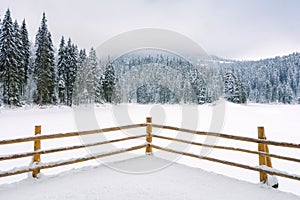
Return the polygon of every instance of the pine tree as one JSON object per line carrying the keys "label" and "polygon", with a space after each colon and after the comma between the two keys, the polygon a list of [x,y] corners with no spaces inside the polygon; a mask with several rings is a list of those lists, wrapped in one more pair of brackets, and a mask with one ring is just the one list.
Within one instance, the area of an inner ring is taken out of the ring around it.
{"label": "pine tree", "polygon": [[233,101],[235,94],[236,96],[235,91],[235,77],[232,72],[227,72],[225,76],[224,86],[225,94],[225,99],[229,101]]}
{"label": "pine tree", "polygon": [[44,12],[43,14],[43,18],[36,37],[36,45],[35,43],[37,49],[35,55],[36,56],[34,70],[34,74],[36,82],[37,88],[37,97],[36,102],[41,105],[46,104],[52,104],[56,102],[55,91],[55,79],[54,56],[53,43],[52,45],[51,35],[48,30],[46,22],[47,22],[46,17]]}
{"label": "pine tree", "polygon": [[24,83],[27,83],[28,77],[29,57],[30,59],[30,43],[28,37],[28,31],[27,31],[25,19],[24,19],[22,23],[22,25],[20,29],[21,38],[22,46],[22,66],[23,64],[22,68],[24,69]]}
{"label": "pine tree", "polygon": [[79,52],[77,64],[78,66],[82,64],[87,58],[86,51],[85,49],[81,49]]}
{"label": "pine tree", "polygon": [[113,103],[115,95],[115,88],[116,78],[114,68],[112,64],[113,63],[109,63],[106,67],[103,75],[102,88],[104,100],[109,103]]}
{"label": "pine tree", "polygon": [[3,99],[4,103],[11,105],[20,105],[20,78],[19,74],[20,74],[19,68],[20,62],[19,51],[18,46],[19,48],[18,32],[18,28],[17,24],[13,25],[9,9],[8,9],[3,20],[1,29],[0,42],[0,79],[3,83]]}
{"label": "pine tree", "polygon": [[58,79],[58,83],[57,85],[58,89],[58,93],[59,103],[62,104],[66,104],[66,100],[65,85],[65,79],[66,61],[67,57],[66,59],[65,43],[65,41],[63,35],[59,46],[58,55],[58,63],[57,67]]}
{"label": "pine tree", "polygon": [[98,64],[95,50],[92,47],[89,53],[89,56],[87,57],[85,49],[81,50],[80,50],[77,62],[78,67],[77,71],[76,80],[73,97],[74,99],[74,104],[78,105],[79,104],[89,104],[94,102],[95,100],[95,96],[97,79],[97,75],[96,73]]}
{"label": "pine tree", "polygon": [[242,81],[240,77],[237,76],[239,75],[235,76],[234,87],[233,97],[231,101],[234,103],[246,103],[247,101],[247,97],[245,85]]}
{"label": "pine tree", "polygon": [[77,70],[76,79],[74,87],[73,98],[73,104],[78,105],[82,103],[88,103],[88,96],[86,86],[86,72],[85,74],[87,67],[87,58],[86,51],[85,49],[81,49],[78,56],[77,65]]}
{"label": "pine tree", "polygon": [[92,47],[87,58],[87,63],[85,66],[86,80],[85,78],[86,85],[86,89],[89,96],[90,97],[89,102],[89,103],[94,102],[96,97],[95,97],[98,80],[97,75],[97,68],[98,64],[97,59],[96,52]]}
{"label": "pine tree", "polygon": [[65,78],[66,95],[67,105],[71,107],[72,103],[73,91],[76,79],[77,69],[77,61],[78,53],[77,46],[73,45],[71,39],[69,39],[65,49],[66,53],[66,59]]}
{"label": "pine tree", "polygon": [[266,103],[270,103],[271,101],[272,96],[271,93],[272,93],[271,88],[271,84],[269,80],[267,80],[265,84],[265,89],[264,87],[265,91],[265,95]]}
{"label": "pine tree", "polygon": [[19,95],[23,95],[25,84],[25,72],[24,59],[23,61],[24,56],[23,51],[23,47],[22,38],[19,26],[17,21],[15,21],[14,24],[14,42],[16,47],[15,50],[15,56],[17,64],[17,70],[16,70],[18,78],[18,83],[17,83],[19,87]]}

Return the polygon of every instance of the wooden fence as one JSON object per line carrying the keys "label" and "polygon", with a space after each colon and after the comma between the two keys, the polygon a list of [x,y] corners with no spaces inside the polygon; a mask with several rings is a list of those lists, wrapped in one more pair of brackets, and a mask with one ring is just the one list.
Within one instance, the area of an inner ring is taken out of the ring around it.
{"label": "wooden fence", "polygon": [[[41,126],[35,126],[35,136],[31,137],[4,140],[0,140],[0,145],[14,144],[28,142],[34,142],[34,151],[24,153],[0,156],[0,161],[9,160],[26,157],[32,157],[33,165],[30,167],[22,167],[7,171],[0,171],[0,177],[4,177],[23,173],[32,172],[32,177],[38,177],[40,170],[82,162],[94,159],[113,155],[145,148],[146,155],[152,155],[154,149],[205,160],[259,172],[260,182],[267,183],[268,175],[274,175],[296,180],[300,181],[300,176],[286,173],[272,168],[271,158],[273,158],[300,163],[300,159],[296,158],[273,154],[269,153],[268,145],[272,145],[287,148],[295,148],[300,150],[300,144],[281,142],[266,140],[265,132],[263,127],[258,127],[258,139],[246,137],[217,133],[197,131],[176,127],[152,124],[152,118],[146,118],[146,123],[122,126],[88,131],[78,132],[63,133],[48,135],[41,135]],[[159,146],[152,143],[153,138],[155,138],[198,146],[207,147],[238,152],[258,155],[258,159],[259,167],[255,167],[233,162],[210,157],[206,156],[202,156],[186,152],[182,152],[175,149],[171,149]],[[136,128],[140,128],[142,127],[146,127],[146,134],[142,134],[137,136],[133,136],[100,142],[97,142],[83,145],[79,145],[57,148],[46,150],[41,150],[41,140],[45,140],[62,138],[104,133]],[[123,149],[112,152],[93,155],[57,162],[41,164],[41,155],[78,149],[130,140],[138,139],[141,138],[146,138],[146,143],[144,144]],[[245,142],[258,143],[258,151],[225,146],[211,145],[190,141],[154,134],[152,134],[152,128],[155,128],[181,132],[202,136],[210,136]]]}

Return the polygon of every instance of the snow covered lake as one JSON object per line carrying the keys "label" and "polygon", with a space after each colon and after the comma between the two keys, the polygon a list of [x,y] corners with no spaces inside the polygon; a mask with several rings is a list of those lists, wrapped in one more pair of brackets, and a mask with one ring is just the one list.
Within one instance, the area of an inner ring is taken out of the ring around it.
{"label": "snow covered lake", "polygon": [[[263,105],[257,104],[241,105],[226,103],[224,112],[225,116],[223,125],[221,129],[221,133],[257,138],[257,126],[264,126],[267,138],[271,140],[285,142],[300,143],[300,126],[299,121],[300,109],[300,105]],[[21,137],[34,136],[34,125],[42,125],[42,134],[60,133],[77,131],[78,123],[75,119],[77,114],[72,108],[66,107],[49,107],[42,109],[35,107],[26,106],[14,109],[0,108],[0,139],[16,138]],[[96,106],[93,111],[98,123],[99,128],[112,127],[130,123],[144,123],[146,117],[152,115],[154,123],[181,127],[184,116],[183,113],[186,108],[179,105],[132,105],[121,105],[117,106],[105,105]],[[259,174],[255,172],[192,158],[183,157],[177,158],[176,162],[242,180],[254,183],[259,183]],[[207,156],[254,166],[258,166],[258,156],[256,155],[213,149]],[[213,105],[193,106],[199,114],[197,120],[198,122],[197,129],[203,131],[209,131],[214,107]],[[88,155],[90,150],[76,150],[71,152],[58,153],[54,155],[42,155],[42,162],[48,162]],[[48,149],[61,146],[68,146],[83,143],[82,138],[67,138],[42,141],[42,149]],[[292,174],[296,174],[300,175],[300,165],[296,163],[272,158],[273,167],[279,170],[286,171]],[[33,151],[33,143],[23,143],[25,144],[7,145],[0,146],[1,155],[23,152]],[[290,192],[299,195],[300,182],[283,178],[278,178],[279,182],[279,190]],[[98,161],[90,161],[82,163],[53,169],[41,170],[44,175],[52,175],[75,168],[79,168],[84,166],[99,165]],[[0,161],[0,171],[6,171],[18,166],[24,166],[29,165],[31,158],[24,158],[13,161]],[[252,150],[257,150],[257,144],[219,139],[216,144],[221,145],[245,148]],[[276,154],[299,158],[300,150],[273,146],[269,146],[270,152]],[[0,184],[5,184],[18,181],[28,176],[24,174],[0,179]],[[191,147],[187,150],[198,155],[201,151],[201,147]],[[165,135],[173,133],[167,131],[162,132],[155,129],[152,132]],[[145,128],[142,128],[137,131],[140,135],[145,133]],[[120,122],[124,116],[129,117],[128,121]],[[203,138],[193,138],[194,141],[203,141]],[[136,155],[142,155],[145,151],[143,150],[136,153]],[[154,150],[154,156],[160,153]],[[4,189],[8,186],[2,185],[0,188]],[[125,134],[131,134],[129,129]],[[153,143],[158,142],[154,137]],[[145,143],[143,139],[138,143]],[[163,170],[168,171],[168,167]],[[107,135],[108,138],[114,137]],[[26,180],[30,182],[32,179]]]}

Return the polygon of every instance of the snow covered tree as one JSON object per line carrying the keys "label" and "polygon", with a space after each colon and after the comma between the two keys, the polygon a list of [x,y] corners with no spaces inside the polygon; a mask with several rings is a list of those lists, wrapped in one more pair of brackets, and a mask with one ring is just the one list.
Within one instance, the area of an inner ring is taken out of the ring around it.
{"label": "snow covered tree", "polygon": [[92,48],[91,47],[85,68],[86,78],[85,80],[86,84],[86,88],[88,95],[90,99],[90,102],[94,102],[96,97],[96,90],[98,81],[97,76],[97,69],[98,63],[96,53],[96,51]]}
{"label": "snow covered tree", "polygon": [[101,86],[103,97],[105,101],[106,102],[111,103],[114,101],[115,93],[115,88],[116,80],[115,71],[113,66],[112,63],[109,63],[106,67],[103,75],[102,78]]}
{"label": "snow covered tree", "polygon": [[232,72],[227,72],[225,76],[224,86],[225,94],[225,99],[229,101],[233,101],[234,100],[235,92],[235,77]]}
{"label": "snow covered tree", "polygon": [[[190,82],[192,88],[195,95],[195,99],[194,102],[189,102],[191,103],[195,103],[204,104],[206,101],[206,96],[207,98],[206,91],[206,86],[205,81],[203,78],[203,70],[201,73],[195,68],[190,68],[188,71],[188,73],[186,75]],[[178,62],[181,63],[182,61]]]}
{"label": "snow covered tree", "polygon": [[66,45],[65,42],[64,37],[62,37],[59,48],[58,53],[58,62],[57,66],[58,78],[58,91],[59,103],[71,106],[72,104],[72,98],[76,79],[78,60],[78,52],[77,48],[72,42],[70,38],[67,43]]}
{"label": "snow covered tree", "polygon": [[24,19],[21,26],[20,31],[22,45],[21,49],[22,47],[21,53],[22,51],[22,67],[24,70],[24,83],[26,83],[28,78],[28,69],[29,65],[30,51],[30,43],[28,37],[28,33],[26,25],[25,19]]}
{"label": "snow covered tree", "polygon": [[55,77],[56,79],[54,60],[54,51],[50,32],[48,30],[46,22],[47,22],[46,17],[44,12],[43,14],[43,18],[36,37],[36,42],[35,44],[37,49],[35,55],[34,75],[37,87],[37,96],[35,101],[41,105],[46,104],[51,104],[56,103],[55,90]]}
{"label": "snow covered tree", "polygon": [[60,104],[66,104],[66,100],[65,85],[65,77],[66,63],[67,55],[66,57],[65,42],[63,35],[59,46],[58,55],[57,73],[58,75],[57,79],[58,83],[57,82],[58,92],[58,99]]}
{"label": "snow covered tree", "polygon": [[77,69],[78,49],[76,48],[78,47],[73,44],[72,43],[71,39],[69,39],[67,44],[65,48],[66,58],[66,66],[64,74],[65,81],[66,97],[66,103],[69,107],[70,106],[72,105],[72,101],[73,91],[76,79]]}
{"label": "snow covered tree", "polygon": [[95,78],[97,77],[96,73],[98,64],[95,50],[92,48],[89,53],[89,54],[88,58],[85,50],[80,50],[78,57],[77,63],[78,67],[77,72],[75,86],[73,95],[74,103],[74,104],[78,105],[79,104],[87,104],[95,102],[95,96],[97,79]]}
{"label": "snow covered tree", "polygon": [[17,64],[17,69],[18,83],[20,96],[23,95],[24,91],[25,81],[25,73],[24,56],[24,51],[23,47],[22,38],[19,26],[17,21],[15,21],[14,24],[14,40],[16,48],[15,51],[15,56]]}
{"label": "snow covered tree", "polygon": [[234,81],[234,91],[232,101],[234,103],[246,103],[247,101],[247,95],[245,83],[243,81],[240,76],[240,74],[237,74]]}
{"label": "snow covered tree", "polygon": [[11,105],[20,105],[20,101],[22,81],[23,75],[21,68],[20,61],[20,47],[21,43],[20,39],[18,26],[17,22],[13,24],[10,13],[10,10],[8,9],[3,20],[1,29],[0,42],[0,79],[3,83],[3,99],[4,103]]}
{"label": "snow covered tree", "polygon": [[78,105],[82,103],[88,103],[88,97],[86,88],[86,84],[85,79],[86,81],[86,76],[87,60],[86,50],[85,49],[81,49],[79,52],[77,63],[77,70],[76,79],[74,87],[73,96],[73,104]]}
{"label": "snow covered tree", "polygon": [[77,64],[80,65],[87,59],[86,50],[85,49],[81,49],[79,52]]}

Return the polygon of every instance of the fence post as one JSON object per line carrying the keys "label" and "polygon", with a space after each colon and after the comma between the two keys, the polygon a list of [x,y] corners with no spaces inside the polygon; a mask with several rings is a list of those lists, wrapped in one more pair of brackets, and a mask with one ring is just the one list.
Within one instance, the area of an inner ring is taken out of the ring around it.
{"label": "fence post", "polygon": [[[261,172],[260,173],[260,181],[274,188],[278,188],[278,181],[276,177],[276,176],[269,175],[265,173]],[[259,165],[264,165],[270,168],[272,168],[271,156],[261,155],[259,155]],[[258,149],[260,152],[269,153],[269,149],[267,144],[260,144],[259,142],[258,147]],[[266,140],[265,131],[264,132],[264,127],[258,127],[258,138]]]}
{"label": "fence post", "polygon": [[[37,151],[41,149],[41,143],[40,139],[36,139],[35,141],[34,139],[34,151]],[[40,162],[40,154],[38,153],[33,156],[33,166],[34,166]],[[39,125],[40,126],[35,126],[35,136],[40,135],[41,133],[41,126]],[[40,169],[33,169],[32,176],[35,178],[37,178],[39,173],[40,173]]]}
{"label": "fence post", "polygon": [[152,155],[152,145],[151,147],[152,141],[152,127],[151,122],[152,124],[152,119],[151,117],[147,117],[146,120],[146,125],[147,123],[146,130],[147,135],[146,138],[146,143],[147,141],[146,150],[146,155]]}
{"label": "fence post", "polygon": [[[266,156],[266,165],[271,168],[274,166],[272,166],[271,157],[270,156]],[[269,151],[268,144],[266,144],[264,145],[265,149],[265,152],[268,153],[269,153]]]}
{"label": "fence post", "polygon": [[[264,127],[258,127],[258,139],[266,139],[264,129]],[[259,157],[259,163],[260,167],[262,165],[266,165],[266,156],[260,154]],[[260,182],[266,183],[267,181],[267,174],[263,172],[260,172]],[[265,144],[258,143],[258,151],[261,152],[265,152]]]}

